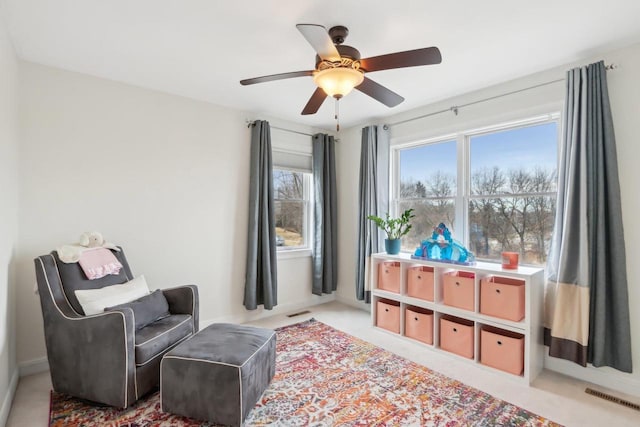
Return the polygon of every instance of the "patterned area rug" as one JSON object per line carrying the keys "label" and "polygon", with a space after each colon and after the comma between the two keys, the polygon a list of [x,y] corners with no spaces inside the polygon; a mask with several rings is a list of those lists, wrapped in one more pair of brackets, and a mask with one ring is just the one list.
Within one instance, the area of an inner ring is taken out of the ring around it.
{"label": "patterned area rug", "polygon": [[[272,383],[245,422],[245,426],[353,426],[406,426],[559,426],[549,420],[444,376],[315,320],[311,320],[278,329],[276,373]],[[203,427],[209,424],[160,412],[158,392],[153,394],[126,410],[95,406],[52,391],[51,400],[50,427],[99,426],[128,427],[172,426]]]}

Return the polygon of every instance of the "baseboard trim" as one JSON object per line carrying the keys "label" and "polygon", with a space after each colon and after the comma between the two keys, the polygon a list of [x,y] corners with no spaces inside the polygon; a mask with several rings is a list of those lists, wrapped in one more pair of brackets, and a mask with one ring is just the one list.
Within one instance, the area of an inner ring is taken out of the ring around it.
{"label": "baseboard trim", "polygon": [[8,390],[0,408],[0,426],[5,427],[8,419],[12,403],[14,398],[18,383],[19,375],[18,369],[15,369],[12,376],[10,381]]}
{"label": "baseboard trim", "polygon": [[22,362],[19,363],[19,376],[23,377],[39,373],[48,371],[49,369],[48,359],[45,356],[40,358],[34,359]]}
{"label": "baseboard trim", "polygon": [[584,381],[588,382],[633,396],[640,396],[640,379],[630,374],[625,374],[610,368],[597,368],[590,365],[583,367],[567,360],[551,357],[547,354],[544,355],[544,367],[549,370]]}
{"label": "baseboard trim", "polygon": [[266,310],[261,307],[255,310],[245,312],[241,314],[226,316],[203,320],[200,320],[200,327],[201,329],[215,323],[245,323],[278,315],[291,313],[305,308],[330,302],[336,300],[336,294],[331,294],[320,296],[314,296],[308,300],[292,303],[282,304],[275,307],[271,310]]}

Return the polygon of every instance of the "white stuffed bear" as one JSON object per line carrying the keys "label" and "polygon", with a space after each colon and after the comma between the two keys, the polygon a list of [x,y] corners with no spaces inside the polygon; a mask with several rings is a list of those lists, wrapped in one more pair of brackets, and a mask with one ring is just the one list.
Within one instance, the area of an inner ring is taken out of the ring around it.
{"label": "white stuffed bear", "polygon": [[82,246],[92,248],[102,246],[104,239],[100,232],[84,232],[80,237],[79,241],[79,245]]}
{"label": "white stuffed bear", "polygon": [[119,248],[113,244],[105,241],[101,233],[96,231],[90,232],[84,232],[80,237],[78,245],[88,248],[102,247],[119,251]]}
{"label": "white stuffed bear", "polygon": [[100,232],[85,232],[80,236],[79,243],[80,246],[88,247],[89,248],[100,247],[104,244],[104,239]]}
{"label": "white stuffed bear", "polygon": [[81,235],[78,243],[60,246],[57,250],[60,260],[66,263],[74,263],[78,261],[83,251],[90,249],[100,247],[117,251],[121,251],[117,246],[112,243],[105,241],[101,233],[96,231],[91,232],[85,232]]}

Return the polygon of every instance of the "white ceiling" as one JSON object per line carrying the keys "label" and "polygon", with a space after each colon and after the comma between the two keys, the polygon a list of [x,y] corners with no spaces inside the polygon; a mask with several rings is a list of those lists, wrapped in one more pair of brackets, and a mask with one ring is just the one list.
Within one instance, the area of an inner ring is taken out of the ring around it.
{"label": "white ceiling", "polygon": [[574,61],[588,59],[601,52],[640,42],[640,0],[539,0],[535,1],[487,0],[427,1],[351,0],[0,0],[14,46],[22,59],[240,109],[258,115],[262,113],[294,122],[327,129],[333,129],[334,103],[327,99],[315,116],[301,116],[300,112],[315,89],[312,78],[305,77],[242,87],[240,79],[284,72],[313,69],[315,53],[295,27],[296,23],[313,23],[325,26],[344,25],[351,31],[345,43],[355,47],[366,57],[431,46],[438,46],[444,59],[440,65],[391,70],[368,74],[372,79],[405,97],[403,103],[392,110],[356,90],[341,101],[340,114],[343,127],[404,111],[456,95]]}

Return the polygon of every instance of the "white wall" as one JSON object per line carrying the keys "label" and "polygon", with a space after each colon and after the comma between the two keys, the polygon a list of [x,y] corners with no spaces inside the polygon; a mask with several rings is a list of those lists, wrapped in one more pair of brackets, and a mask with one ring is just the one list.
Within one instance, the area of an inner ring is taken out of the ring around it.
{"label": "white wall", "polygon": [[245,122],[247,114],[201,102],[29,63],[21,63],[22,101],[21,109],[20,240],[18,256],[18,361],[27,369],[33,361],[41,361],[46,355],[38,296],[33,293],[35,277],[32,258],[50,251],[60,244],[75,241],[83,230],[100,230],[108,240],[123,245],[134,274],[144,274],[152,288],[163,288],[185,283],[199,284],[202,324],[214,321],[242,321],[327,300],[311,296],[311,264],[308,257],[279,261],[279,306],[270,313],[260,309],[248,313],[242,305],[243,297],[248,214],[249,132]]}
{"label": "white wall", "polygon": [[[640,181],[640,170],[637,166],[637,160],[640,156],[640,145],[637,140],[640,133],[640,82],[638,78],[640,66],[640,44],[613,52],[576,64],[572,64],[464,95],[389,118],[379,123],[393,123],[487,98],[563,78],[569,68],[603,59],[607,64],[614,63],[619,67],[607,73],[617,143],[629,286],[631,315],[632,345],[635,374],[625,374],[606,368],[596,369],[591,367],[586,369],[572,363],[553,358],[547,358],[545,364],[547,368],[633,394],[640,394],[640,311],[636,310],[640,303],[640,263],[635,261],[640,258],[640,223],[635,219],[640,207],[637,185]],[[564,82],[558,82],[459,109],[459,115],[448,112],[409,122],[391,126],[392,145],[446,134],[452,132],[501,123],[534,116],[542,113],[561,111],[564,94]],[[346,302],[355,303],[355,264],[350,260],[355,259],[354,243],[357,238],[357,226],[358,170],[360,147],[361,129],[364,125],[377,123],[364,123],[342,133],[337,155],[338,159],[339,200],[340,250],[348,259],[341,259],[338,298]]]}
{"label": "white wall", "polygon": [[18,98],[18,67],[13,48],[7,36],[2,7],[0,5],[0,425],[4,425],[6,420],[17,381],[15,334],[15,287],[13,270],[18,224],[18,173],[17,169],[18,157],[18,118],[17,114]]}

